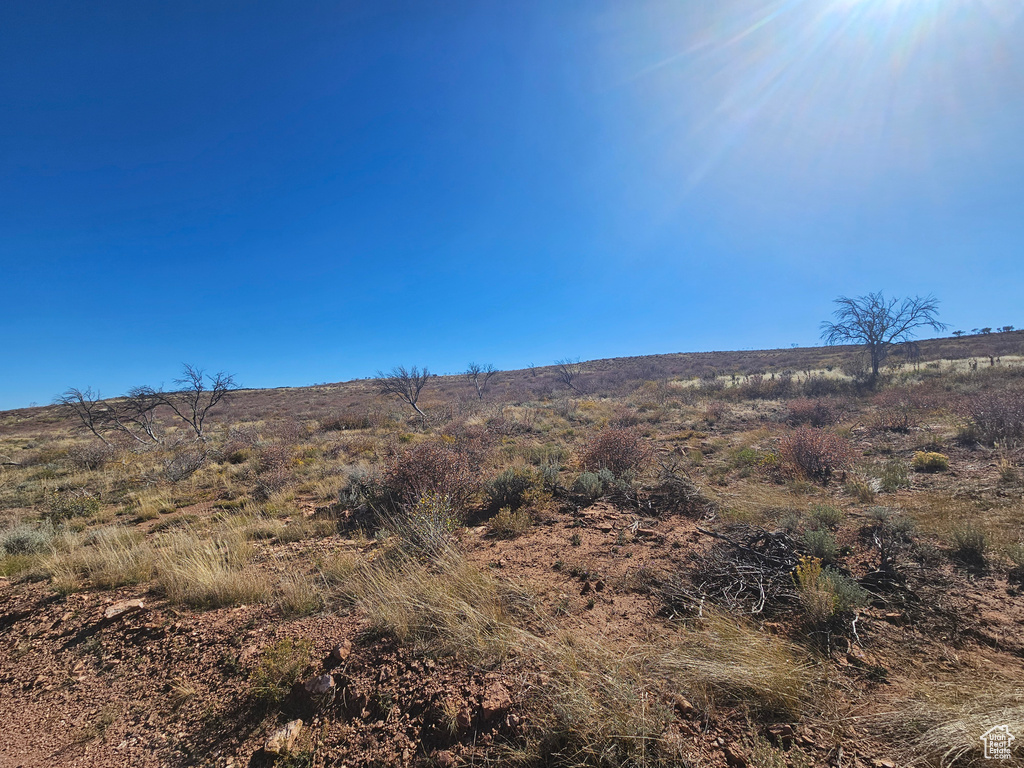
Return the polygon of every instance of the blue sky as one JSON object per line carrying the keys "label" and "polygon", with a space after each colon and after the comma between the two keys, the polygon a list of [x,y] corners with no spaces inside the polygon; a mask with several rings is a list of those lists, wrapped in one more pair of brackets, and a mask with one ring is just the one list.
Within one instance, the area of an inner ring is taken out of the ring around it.
{"label": "blue sky", "polygon": [[879,290],[895,295],[935,293],[952,328],[1024,324],[1020,301],[1024,264],[1024,22],[1018,0],[806,0],[449,2],[12,2],[0,4],[0,328],[5,348],[0,374],[0,409],[47,402],[71,385],[117,394],[136,384],[170,383],[184,362],[233,373],[246,386],[298,385],[363,377],[400,363],[456,373],[472,360],[510,368],[560,359],[814,344],[833,297]]}

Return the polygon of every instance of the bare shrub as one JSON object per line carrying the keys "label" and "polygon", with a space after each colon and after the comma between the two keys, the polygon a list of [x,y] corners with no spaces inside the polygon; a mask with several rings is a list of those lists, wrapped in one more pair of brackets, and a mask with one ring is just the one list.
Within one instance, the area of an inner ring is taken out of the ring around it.
{"label": "bare shrub", "polygon": [[801,386],[804,396],[811,398],[851,394],[854,389],[853,383],[843,379],[830,377],[822,375],[810,375],[802,382]]}
{"label": "bare shrub", "polygon": [[319,420],[320,430],[325,432],[332,431],[342,431],[368,429],[372,427],[372,422],[369,414],[343,413],[345,414],[335,414],[323,417]]}
{"label": "bare shrub", "polygon": [[778,445],[778,455],[779,463],[784,472],[791,476],[802,477],[827,484],[835,472],[847,470],[852,464],[853,456],[852,448],[847,440],[829,431],[811,427],[800,427],[779,439]]}
{"label": "bare shrub", "polygon": [[737,386],[737,392],[742,399],[780,399],[794,396],[796,392],[796,386],[791,375],[785,374],[765,376],[761,374],[752,374],[742,383]]}
{"label": "bare shrub", "polygon": [[874,401],[876,408],[876,427],[881,430],[900,432],[907,432],[920,425],[922,410],[926,405],[921,396],[912,390],[900,389],[891,389],[882,392],[875,396]]}
{"label": "bare shrub", "polygon": [[288,446],[278,443],[262,446],[256,454],[254,498],[266,500],[274,493],[285,487],[291,478],[291,471],[293,460],[292,449]]}
{"label": "bare shrub", "polygon": [[991,445],[997,443],[1014,444],[1024,438],[1024,391],[1003,390],[980,392],[969,398],[962,404],[961,411],[967,418],[968,426],[964,433],[966,437]]}
{"label": "bare shrub", "polygon": [[187,446],[174,449],[169,457],[164,461],[163,476],[172,483],[177,483],[190,477],[205,464],[207,456],[205,449],[198,447]]}
{"label": "bare shrub", "polygon": [[104,442],[97,443],[93,442],[74,446],[68,450],[68,458],[74,466],[81,469],[94,470],[100,469],[117,459],[118,451],[115,446]]}
{"label": "bare shrub", "polygon": [[389,495],[394,504],[414,505],[425,494],[429,493],[446,498],[456,511],[462,510],[480,487],[476,469],[465,451],[459,449],[454,440],[442,440],[423,443],[395,454],[389,458],[386,463],[382,479],[385,493]]}
{"label": "bare shrub", "polygon": [[650,442],[634,428],[606,428],[587,441],[580,452],[579,458],[581,467],[588,471],[609,470],[617,476],[629,471],[634,472],[641,472],[650,462],[653,452]]}
{"label": "bare shrub", "polygon": [[842,411],[835,399],[819,398],[799,398],[789,402],[787,422],[794,425],[809,425],[815,427],[831,426],[839,421]]}

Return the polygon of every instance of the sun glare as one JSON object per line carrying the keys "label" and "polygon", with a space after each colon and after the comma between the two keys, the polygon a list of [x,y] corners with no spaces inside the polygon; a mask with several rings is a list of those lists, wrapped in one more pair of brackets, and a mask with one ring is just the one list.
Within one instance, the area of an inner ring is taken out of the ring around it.
{"label": "sun glare", "polygon": [[699,117],[685,139],[693,145],[696,133],[706,147],[689,175],[690,189],[730,157],[745,173],[759,164],[776,164],[765,172],[801,176],[806,179],[871,178],[892,167],[920,173],[939,162],[934,147],[981,142],[976,113],[993,109],[1003,97],[996,92],[992,76],[1013,61],[1013,27],[1024,5],[1017,0],[737,0],[692,13],[682,25],[691,32],[678,57],[669,57],[663,66],[679,73],[665,75],[666,86],[676,77],[676,92],[693,99],[692,109]]}

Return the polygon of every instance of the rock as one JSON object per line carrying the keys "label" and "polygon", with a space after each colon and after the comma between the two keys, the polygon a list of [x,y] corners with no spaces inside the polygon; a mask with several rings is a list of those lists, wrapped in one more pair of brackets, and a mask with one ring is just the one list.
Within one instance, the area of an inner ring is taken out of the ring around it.
{"label": "rock", "polygon": [[350,640],[346,639],[333,647],[330,656],[331,660],[337,663],[341,663],[347,660],[351,653],[352,645]]}
{"label": "rock", "polygon": [[303,726],[303,722],[300,718],[289,722],[281,728],[274,732],[266,741],[264,747],[265,752],[272,755],[281,755],[286,754],[291,751],[300,732]]}
{"label": "rock", "polygon": [[681,717],[688,717],[693,714],[695,710],[694,706],[685,696],[677,695],[674,700],[674,707]]}
{"label": "rock", "polygon": [[455,764],[455,759],[452,753],[446,750],[434,752],[433,758],[434,764],[439,768],[452,768]]}
{"label": "rock", "polygon": [[583,583],[580,594],[583,595],[587,594],[592,590],[591,585],[589,581]]}
{"label": "rock", "polygon": [[791,725],[787,724],[777,724],[769,727],[767,730],[770,740],[775,743],[780,744],[783,748],[788,750],[791,747],[795,733]]}
{"label": "rock", "polygon": [[872,761],[875,768],[896,768],[896,764],[892,761],[887,759],[878,759],[873,761]]}
{"label": "rock", "polygon": [[653,529],[647,528],[639,528],[635,531],[637,536],[646,537],[658,537],[662,534]]}
{"label": "rock", "polygon": [[595,591],[602,592],[605,588],[605,582],[602,580],[598,580],[594,586]]}
{"label": "rock", "polygon": [[488,687],[485,692],[482,707],[484,718],[489,720],[507,711],[512,705],[512,699],[507,689],[499,682]]}
{"label": "rock", "polygon": [[597,524],[596,529],[600,532],[605,533],[609,533],[614,530],[613,525],[609,524]]}
{"label": "rock", "polygon": [[852,646],[846,655],[846,659],[851,665],[860,666],[869,666],[871,663],[866,654],[861,650],[855,646]]}
{"label": "rock", "polygon": [[463,705],[458,711],[456,715],[456,727],[461,732],[469,729],[472,723],[472,715],[470,709]]}
{"label": "rock", "polygon": [[724,754],[727,764],[733,768],[746,768],[748,765],[748,759],[733,745],[726,745],[723,749]]}
{"label": "rock", "polygon": [[334,702],[336,691],[336,684],[334,678],[329,674],[322,674],[306,681],[302,686],[302,692],[306,701],[313,712],[323,709]]}
{"label": "rock", "polygon": [[326,695],[335,688],[335,682],[332,676],[328,674],[323,674],[307,680],[303,685],[303,688],[308,695],[318,697]]}
{"label": "rock", "polygon": [[132,600],[127,600],[114,603],[106,608],[104,612],[104,618],[108,620],[132,612],[144,609],[144,602],[140,599],[134,599]]}

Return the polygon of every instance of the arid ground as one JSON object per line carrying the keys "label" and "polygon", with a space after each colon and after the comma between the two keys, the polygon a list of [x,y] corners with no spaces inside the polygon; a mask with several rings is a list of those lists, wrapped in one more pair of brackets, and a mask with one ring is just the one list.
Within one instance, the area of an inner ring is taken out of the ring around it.
{"label": "arid ground", "polygon": [[653,356],[582,363],[568,372],[551,367],[497,373],[479,393],[462,374],[430,378],[418,402],[423,417],[369,380],[296,389],[234,391],[211,411],[201,440],[165,407],[153,410],[148,432],[133,423],[92,434],[71,413],[52,405],[0,414],[0,766],[621,766],[824,766],[983,765],[984,734],[1003,725],[1017,738],[1009,766],[1024,756],[1024,333],[921,341],[912,356],[893,354],[878,381],[865,374],[861,352],[851,347]]}

